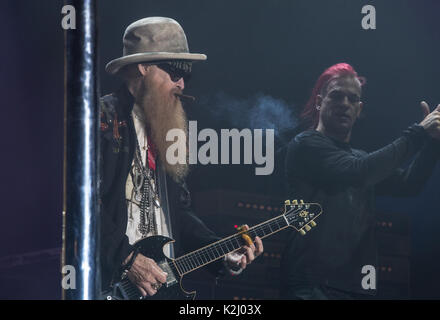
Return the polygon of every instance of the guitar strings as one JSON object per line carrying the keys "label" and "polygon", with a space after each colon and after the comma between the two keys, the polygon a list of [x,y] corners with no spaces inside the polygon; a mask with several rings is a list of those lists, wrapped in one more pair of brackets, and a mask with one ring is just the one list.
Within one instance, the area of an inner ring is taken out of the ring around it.
{"label": "guitar strings", "polygon": [[[174,260],[179,268],[183,271],[182,274],[186,273],[203,265],[220,258],[225,255],[242,247],[242,243],[241,234],[236,234],[231,236],[205,248],[200,249],[188,254]],[[258,235],[257,231],[260,231],[264,234],[263,237],[274,232],[272,227],[278,228],[274,231],[279,231],[282,227],[287,227],[288,225],[285,219],[285,214],[283,214],[257,226],[251,228],[246,232],[254,236]],[[287,214],[297,213],[302,209],[296,209]],[[229,250],[228,244],[230,244],[233,250]],[[280,228],[280,221],[284,225]],[[235,243],[233,241],[237,243],[238,247],[234,247]],[[222,249],[226,247],[227,253]],[[219,248],[224,253],[220,254]],[[211,257],[211,253],[214,258],[213,260]]]}
{"label": "guitar strings", "polygon": [[[200,249],[196,251],[189,255],[181,257],[178,262],[182,262],[184,267],[188,267],[184,272],[186,273],[192,269],[199,267],[209,262],[220,258],[228,253],[239,249],[243,245],[240,233],[225,239],[221,240],[213,245],[206,248]],[[258,231],[263,231],[264,236],[270,233],[274,232],[271,226],[276,227],[278,232],[281,228],[279,222],[284,222],[284,227],[288,225],[286,225],[283,216],[279,216],[265,223],[256,226],[246,231],[251,234],[258,235]],[[230,250],[228,244],[234,249]],[[226,253],[222,248],[226,247]],[[220,248],[223,253],[222,255],[219,250]],[[211,258],[211,253],[213,257],[214,255],[214,259]],[[208,255],[209,259],[204,258]],[[235,245],[234,241],[236,242],[236,247]]]}
{"label": "guitar strings", "polygon": [[[226,254],[222,247],[226,247],[228,253],[238,249],[242,246],[240,234],[231,236],[227,239],[221,240],[213,245],[204,248],[182,257],[177,262],[184,271],[184,274],[209,262],[220,258]],[[262,237],[264,238],[268,234],[274,233],[272,226],[278,228],[274,231],[276,232],[288,226],[284,217],[286,213],[280,216],[249,229],[247,232],[251,234],[258,235],[257,231],[262,231],[264,235]],[[286,214],[297,213],[302,208],[294,210]],[[229,242],[233,248],[233,250],[229,250],[228,243]],[[237,242],[238,247],[235,249],[233,241]],[[215,257],[212,260],[210,252]],[[223,254],[221,254],[218,248],[222,250]],[[281,228],[279,222],[281,222],[283,226]],[[207,255],[209,259],[205,259]]]}

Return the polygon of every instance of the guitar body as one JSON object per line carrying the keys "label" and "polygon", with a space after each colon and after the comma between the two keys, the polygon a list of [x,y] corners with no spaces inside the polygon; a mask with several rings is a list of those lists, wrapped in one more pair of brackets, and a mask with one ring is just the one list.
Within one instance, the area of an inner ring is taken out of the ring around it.
{"label": "guitar body", "polygon": [[109,300],[115,299],[130,300],[190,300],[195,298],[196,292],[187,292],[182,289],[181,282],[182,278],[175,267],[173,260],[166,257],[163,251],[164,246],[169,243],[174,241],[173,239],[163,236],[152,236],[139,241],[134,244],[135,247],[139,248],[139,253],[151,259],[153,259],[162,270],[168,273],[167,280],[158,290],[156,294],[152,296],[142,297],[136,286],[127,279],[125,279],[113,286],[113,290],[105,294],[105,298]]}

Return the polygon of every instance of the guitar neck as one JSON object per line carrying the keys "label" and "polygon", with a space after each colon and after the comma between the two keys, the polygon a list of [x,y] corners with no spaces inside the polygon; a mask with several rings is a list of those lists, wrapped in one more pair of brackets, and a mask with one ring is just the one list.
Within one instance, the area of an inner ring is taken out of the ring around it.
{"label": "guitar neck", "polygon": [[[175,259],[174,262],[181,275],[191,272],[199,268],[223,257],[228,254],[237,250],[247,244],[240,233],[233,235],[202,248]],[[246,231],[246,234],[250,236],[253,240],[256,237],[265,238],[289,226],[284,214],[255,226]]]}

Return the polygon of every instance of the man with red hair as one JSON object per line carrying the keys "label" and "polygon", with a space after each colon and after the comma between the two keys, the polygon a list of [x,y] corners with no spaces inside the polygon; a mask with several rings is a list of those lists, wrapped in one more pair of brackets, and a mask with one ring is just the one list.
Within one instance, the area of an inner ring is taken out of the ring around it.
{"label": "man with red hair", "polygon": [[[403,135],[388,145],[374,152],[369,153],[350,147],[350,140],[353,127],[362,110],[361,93],[365,79],[359,76],[351,65],[340,63],[329,68],[319,77],[311,96],[302,114],[302,118],[308,129],[296,136],[289,144],[286,159],[286,173],[288,196],[322,204],[324,214],[319,217],[319,226],[305,237],[298,236],[291,234],[284,253],[281,266],[283,282],[281,296],[287,299],[362,299],[376,294],[375,277],[370,277],[367,282],[365,270],[370,270],[376,266],[376,250],[374,200],[375,194],[402,196],[416,195],[430,176],[439,158],[440,122],[440,104],[432,113],[425,102],[420,103],[425,116],[422,122],[410,126],[404,131]],[[407,169],[400,168],[405,162],[414,157],[414,159]]]}

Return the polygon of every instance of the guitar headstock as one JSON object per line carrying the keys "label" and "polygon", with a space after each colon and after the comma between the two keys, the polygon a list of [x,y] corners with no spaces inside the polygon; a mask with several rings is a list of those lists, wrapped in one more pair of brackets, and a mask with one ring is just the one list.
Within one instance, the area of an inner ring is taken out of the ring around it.
{"label": "guitar headstock", "polygon": [[298,231],[301,235],[305,235],[310,229],[318,224],[314,221],[322,212],[322,208],[320,204],[316,203],[306,203],[302,200],[291,200],[293,201],[287,200],[285,202],[285,211],[284,215],[289,225]]}

